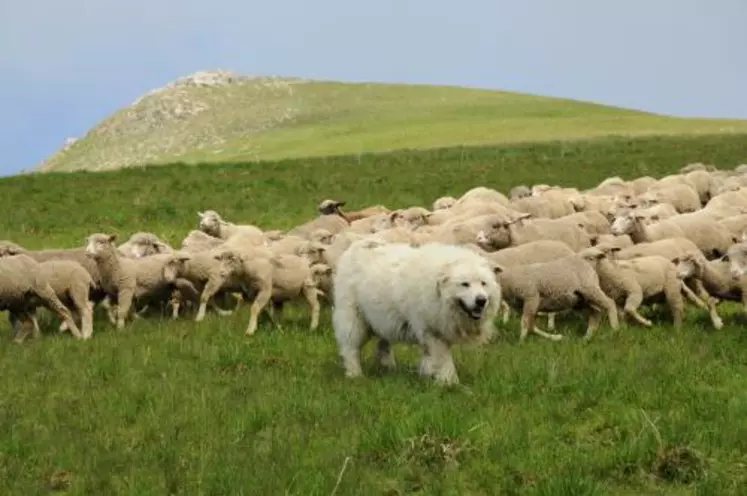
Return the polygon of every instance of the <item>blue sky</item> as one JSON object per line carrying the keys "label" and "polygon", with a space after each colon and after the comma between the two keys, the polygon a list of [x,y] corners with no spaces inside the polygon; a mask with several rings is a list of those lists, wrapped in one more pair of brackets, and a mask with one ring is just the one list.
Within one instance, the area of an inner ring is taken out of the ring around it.
{"label": "blue sky", "polygon": [[200,0],[0,0],[0,107],[0,145],[3,151],[0,176],[31,168],[62,146],[66,137],[83,135],[95,124],[144,93],[181,76],[200,70],[225,69],[252,75],[278,75],[341,80],[450,84],[511,90],[581,99],[681,116],[747,118],[747,55],[747,0],[631,0],[613,3],[596,0],[381,0],[366,2],[343,0]]}

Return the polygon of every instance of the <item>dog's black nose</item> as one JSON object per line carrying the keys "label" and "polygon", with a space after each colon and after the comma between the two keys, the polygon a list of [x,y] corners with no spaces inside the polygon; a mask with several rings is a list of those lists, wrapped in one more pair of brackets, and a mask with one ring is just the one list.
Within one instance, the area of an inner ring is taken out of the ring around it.
{"label": "dog's black nose", "polygon": [[487,301],[486,297],[481,295],[478,295],[475,299],[475,306],[479,308],[483,308],[485,305]]}

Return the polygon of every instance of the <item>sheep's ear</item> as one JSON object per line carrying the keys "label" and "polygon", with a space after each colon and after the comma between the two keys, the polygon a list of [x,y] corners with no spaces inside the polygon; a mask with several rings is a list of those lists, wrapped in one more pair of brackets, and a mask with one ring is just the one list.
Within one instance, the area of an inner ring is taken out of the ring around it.
{"label": "sheep's ear", "polygon": [[338,201],[334,203],[336,207],[341,207],[346,205],[346,201]]}
{"label": "sheep's ear", "polygon": [[400,211],[399,210],[395,210],[389,214],[389,218],[390,222],[394,222],[395,218],[399,215],[400,215]]}
{"label": "sheep's ear", "polygon": [[117,233],[113,233],[113,234],[108,235],[108,241],[113,243],[114,242],[115,242],[118,236]]}
{"label": "sheep's ear", "polygon": [[680,257],[676,257],[672,259],[671,262],[676,265],[680,263],[682,261]]}
{"label": "sheep's ear", "polygon": [[593,235],[589,237],[591,246],[596,246],[598,243],[598,235]]}
{"label": "sheep's ear", "polygon": [[732,242],[736,244],[737,243],[739,243],[739,238],[735,236],[732,236]]}
{"label": "sheep's ear", "polygon": [[199,212],[199,210],[197,213],[198,217],[203,218],[205,217],[205,214],[203,212]]}
{"label": "sheep's ear", "polygon": [[730,260],[730,258],[728,254],[724,254],[720,259],[721,260],[725,262],[731,261]]}
{"label": "sheep's ear", "polygon": [[650,217],[650,220],[654,221],[658,221],[660,220],[660,216],[656,214],[655,214]]}
{"label": "sheep's ear", "polygon": [[608,250],[612,253],[616,253],[622,250],[622,249],[623,248],[619,247],[614,246],[616,247],[612,247]]}
{"label": "sheep's ear", "polygon": [[503,266],[497,263],[493,263],[492,266],[492,270],[494,274],[494,275],[498,275],[504,271],[505,270]]}

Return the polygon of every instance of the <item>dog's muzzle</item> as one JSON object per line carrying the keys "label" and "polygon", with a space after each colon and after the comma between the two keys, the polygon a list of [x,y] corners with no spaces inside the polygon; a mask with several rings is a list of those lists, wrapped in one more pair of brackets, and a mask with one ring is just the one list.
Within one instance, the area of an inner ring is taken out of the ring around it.
{"label": "dog's muzzle", "polygon": [[459,299],[459,304],[463,311],[473,319],[478,320],[482,317],[487,303],[487,298],[481,295],[476,297],[473,306],[468,306],[463,300]]}

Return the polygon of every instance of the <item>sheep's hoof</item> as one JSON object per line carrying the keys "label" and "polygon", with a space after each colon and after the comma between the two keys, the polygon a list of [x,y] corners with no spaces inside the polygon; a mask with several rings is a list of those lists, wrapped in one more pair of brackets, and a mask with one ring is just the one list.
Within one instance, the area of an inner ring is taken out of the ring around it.
{"label": "sheep's hoof", "polygon": [[715,329],[720,330],[723,326],[724,325],[722,320],[721,318],[717,318],[713,320],[713,324]]}
{"label": "sheep's hoof", "polygon": [[548,336],[548,338],[552,341],[559,341],[563,340],[564,336],[559,334],[553,334]]}

